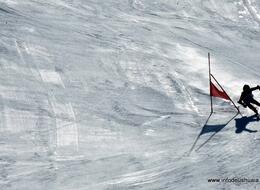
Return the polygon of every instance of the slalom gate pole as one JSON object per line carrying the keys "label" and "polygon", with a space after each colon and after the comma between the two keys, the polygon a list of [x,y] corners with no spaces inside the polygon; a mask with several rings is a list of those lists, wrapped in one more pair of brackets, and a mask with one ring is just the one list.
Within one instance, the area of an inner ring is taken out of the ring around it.
{"label": "slalom gate pole", "polygon": [[237,110],[239,114],[243,117],[243,116],[240,111],[239,109],[234,102],[226,92],[224,89],[212,74],[211,73],[211,77],[213,77],[213,78],[223,91],[228,97],[229,99]]}
{"label": "slalom gate pole", "polygon": [[209,113],[213,113],[213,102],[211,94],[211,68],[210,57],[210,53],[208,53],[208,58],[209,72],[209,84],[210,96],[211,108],[211,112]]}

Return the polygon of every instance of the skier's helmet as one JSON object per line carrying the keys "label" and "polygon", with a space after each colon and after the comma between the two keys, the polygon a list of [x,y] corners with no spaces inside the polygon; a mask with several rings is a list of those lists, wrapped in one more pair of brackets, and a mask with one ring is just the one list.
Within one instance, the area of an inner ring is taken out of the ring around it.
{"label": "skier's helmet", "polygon": [[243,86],[243,91],[247,91],[250,90],[250,86],[246,84],[246,85]]}

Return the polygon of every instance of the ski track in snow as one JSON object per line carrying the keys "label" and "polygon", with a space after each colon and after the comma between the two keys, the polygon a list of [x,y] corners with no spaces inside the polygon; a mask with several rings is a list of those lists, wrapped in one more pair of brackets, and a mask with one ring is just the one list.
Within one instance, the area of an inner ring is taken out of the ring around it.
{"label": "ski track in snow", "polygon": [[260,15],[255,7],[253,6],[251,1],[249,0],[243,0],[243,2],[245,6],[249,12],[255,20],[256,22],[260,23]]}
{"label": "ski track in snow", "polygon": [[[56,134],[56,138],[57,148],[70,145],[74,145],[75,149],[78,150],[78,134],[75,114],[72,107],[71,103],[61,103],[57,102],[53,94],[50,94],[50,97],[48,98],[50,106],[54,113],[56,119],[54,129]],[[60,86],[60,87],[65,89],[65,86],[63,82],[59,73],[55,71],[43,70],[39,70],[36,66],[34,69],[32,64],[29,66],[32,73],[38,79],[40,75],[40,79],[44,84],[45,88],[48,88],[48,83]],[[24,66],[28,65],[25,59],[21,50],[22,46],[28,56],[40,56],[44,59],[50,62],[50,60],[46,59],[49,55],[46,49],[42,48],[29,47],[24,43],[19,46],[15,39],[15,45],[18,53]],[[49,125],[49,132],[53,132]],[[26,116],[30,118],[30,115]],[[20,115],[16,117],[21,117]],[[43,127],[45,126],[40,126]]]}
{"label": "ski track in snow", "polygon": [[[259,132],[247,132],[256,130],[260,127],[254,120],[247,125],[248,131],[237,132],[240,116],[234,117],[235,113],[229,103],[214,99],[215,112],[204,126],[209,110],[207,56],[209,50],[212,54],[212,70],[236,102],[244,82],[253,85],[259,84],[259,54],[259,3],[252,0],[219,1],[205,0],[192,1],[132,0],[119,1],[109,0],[85,1],[81,0],[33,1],[1,0],[0,5],[0,109],[0,187],[5,190],[38,190],[53,189],[57,190],[88,189],[102,190],[127,189],[149,190],[168,189],[203,189],[259,189],[259,183],[208,183],[207,178],[259,178]],[[259,93],[255,91],[255,98],[260,99]],[[252,113],[243,109],[243,113]]]}

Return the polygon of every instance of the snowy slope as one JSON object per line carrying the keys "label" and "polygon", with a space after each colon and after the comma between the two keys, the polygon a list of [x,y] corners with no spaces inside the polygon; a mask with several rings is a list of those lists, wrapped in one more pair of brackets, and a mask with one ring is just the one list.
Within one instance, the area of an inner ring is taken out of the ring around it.
{"label": "snowy slope", "polygon": [[[43,190],[47,189],[62,190],[126,190],[130,189],[147,190],[167,189],[171,190],[202,189],[260,189],[259,183],[208,183],[209,178],[260,178],[259,135],[259,123],[253,118],[241,118],[228,102],[214,99],[215,112],[205,126],[209,111],[207,52],[211,52],[213,73],[232,98],[237,102],[244,82],[253,85],[259,84],[260,54],[260,3],[256,0],[125,0],[118,1],[111,0],[0,0],[0,182],[1,190]],[[249,116],[253,113],[249,110],[243,109],[243,114]],[[248,121],[247,130],[240,130]],[[260,93],[256,92],[255,97],[260,100]]]}

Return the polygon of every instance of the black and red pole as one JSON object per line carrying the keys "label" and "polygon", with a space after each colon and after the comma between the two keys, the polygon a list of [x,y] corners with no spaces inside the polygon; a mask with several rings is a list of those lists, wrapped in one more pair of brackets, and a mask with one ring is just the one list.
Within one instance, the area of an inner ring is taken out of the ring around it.
{"label": "black and red pole", "polygon": [[211,66],[210,57],[210,53],[208,53],[208,58],[209,72],[209,84],[210,96],[211,108],[211,112],[209,113],[213,113],[213,104],[211,92]]}

